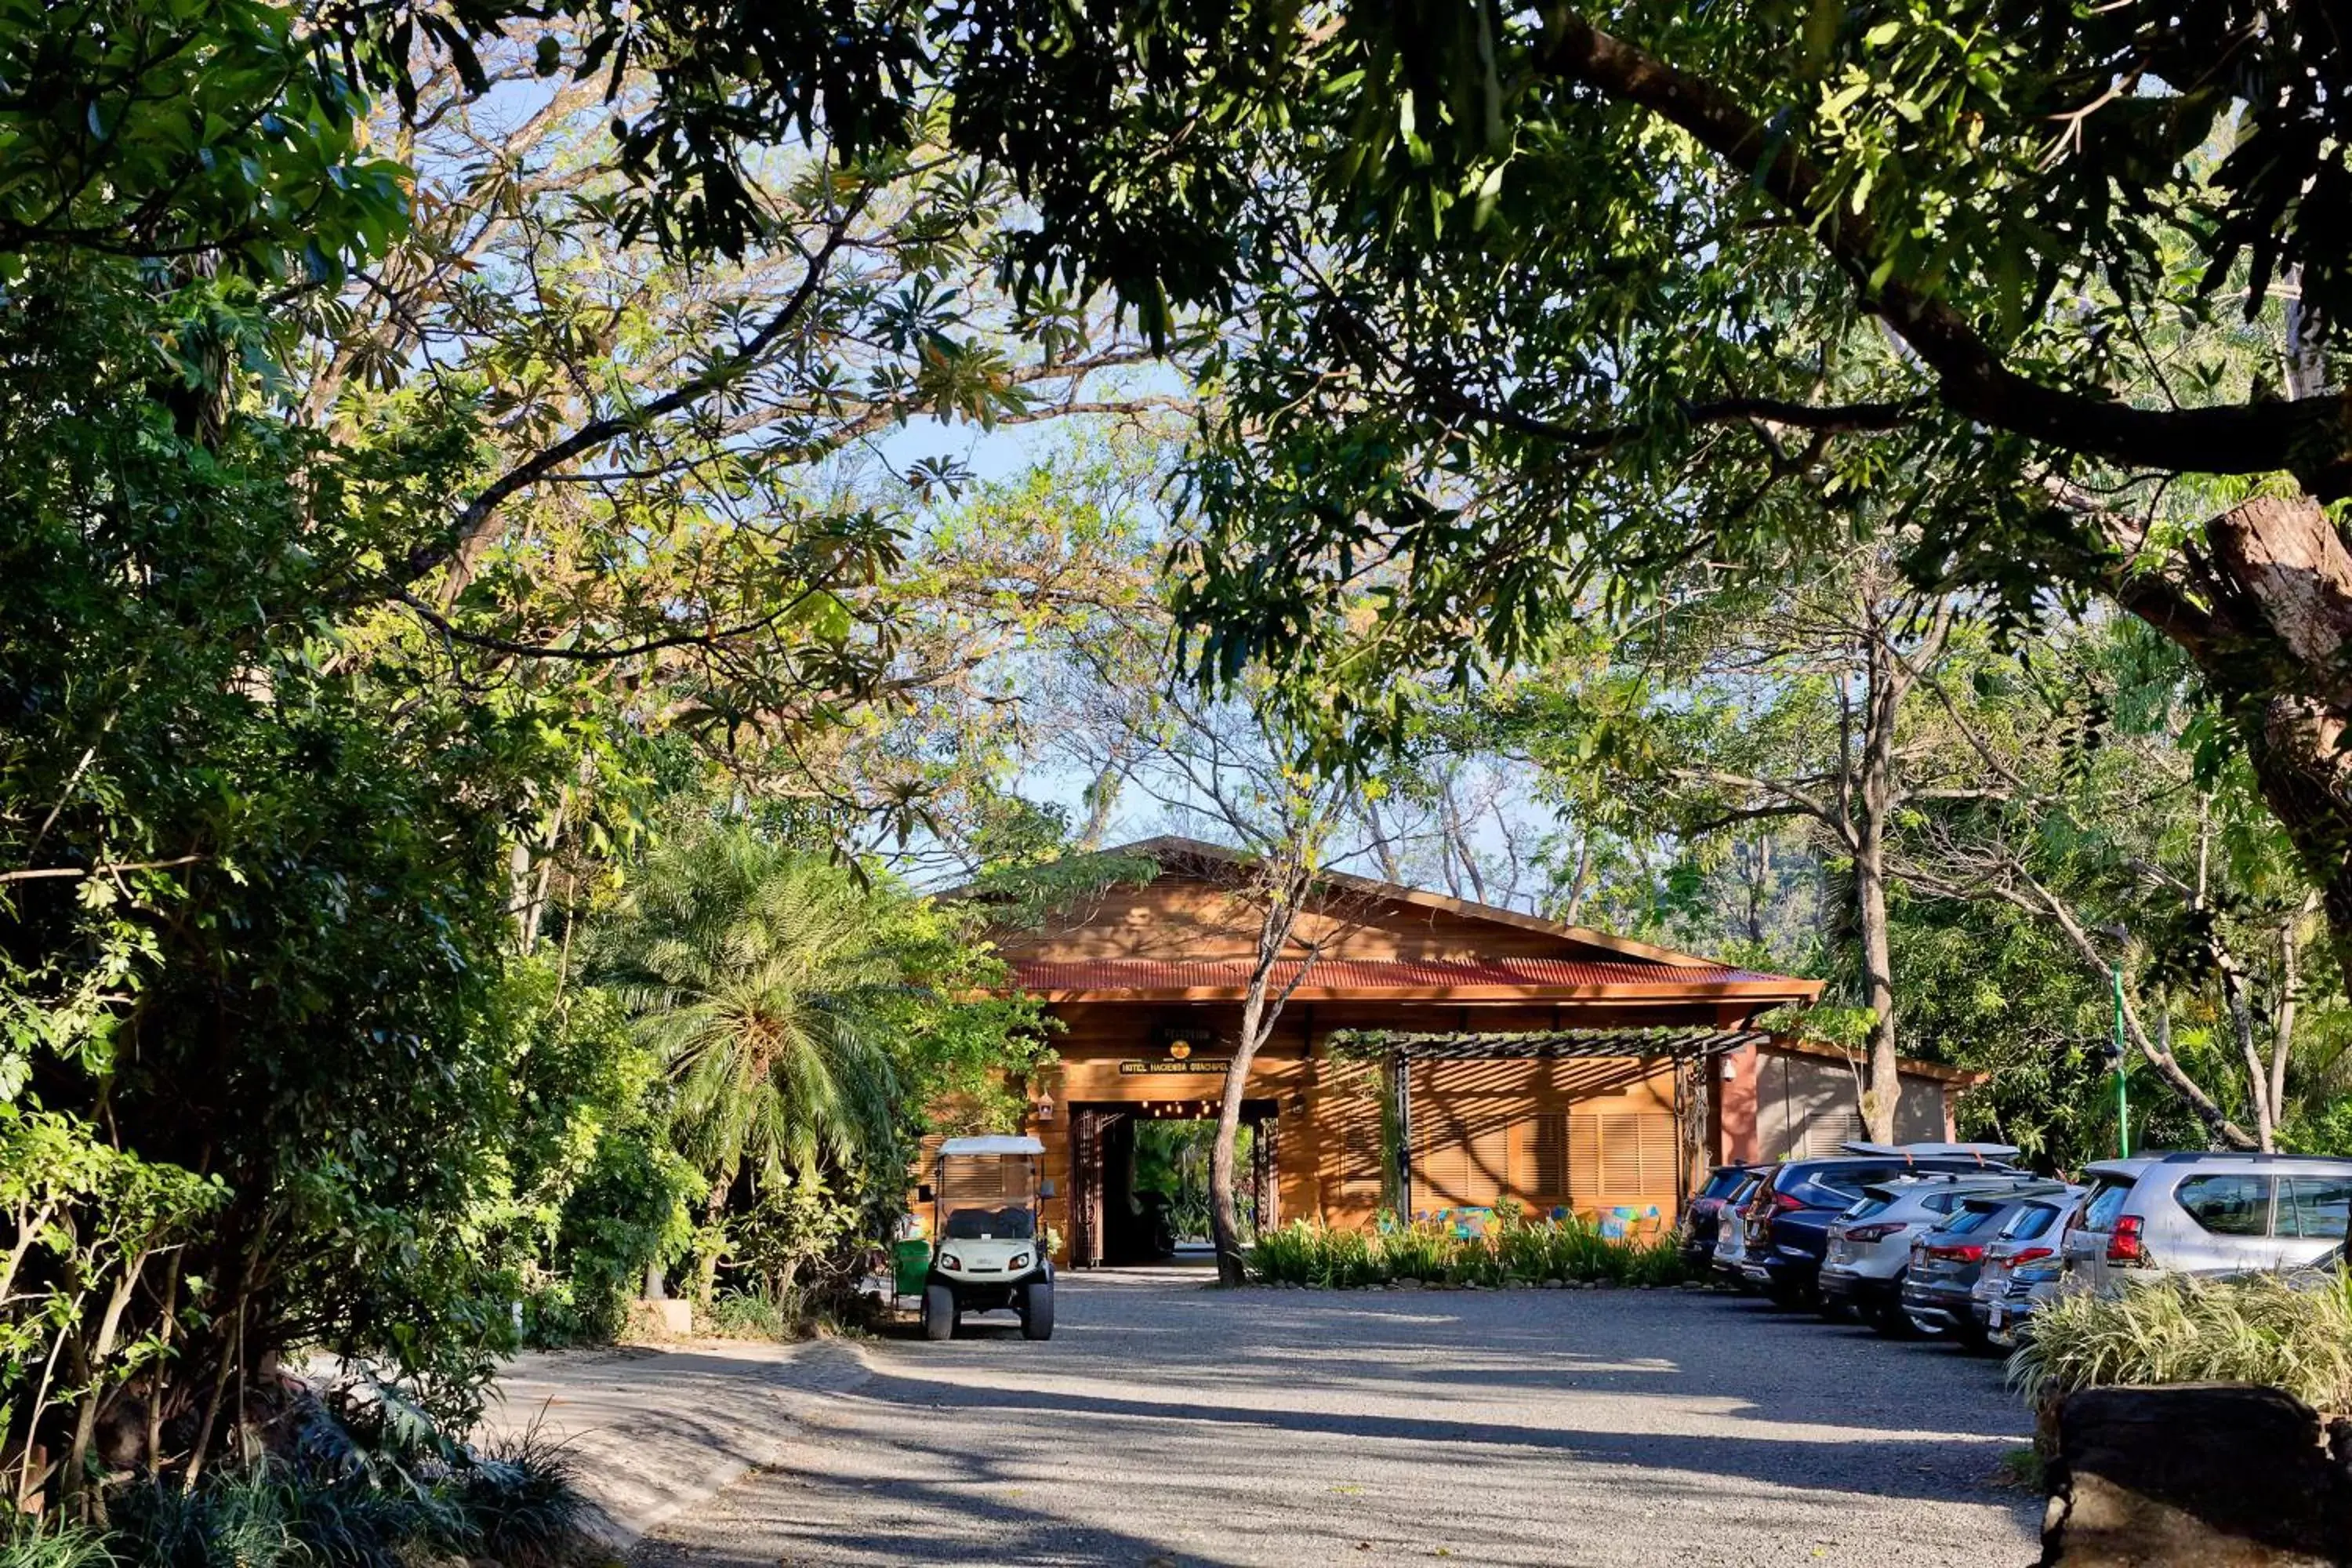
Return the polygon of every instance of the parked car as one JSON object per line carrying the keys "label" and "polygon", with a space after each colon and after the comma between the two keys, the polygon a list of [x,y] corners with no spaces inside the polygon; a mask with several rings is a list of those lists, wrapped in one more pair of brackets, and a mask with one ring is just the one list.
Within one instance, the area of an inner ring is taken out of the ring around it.
{"label": "parked car", "polygon": [[1960,1173],[2011,1170],[2005,1161],[2018,1152],[2010,1146],[1938,1143],[1900,1146],[1847,1145],[1864,1152],[1791,1160],[1770,1169],[1742,1209],[1745,1255],[1740,1265],[1742,1277],[1781,1306],[1796,1306],[1814,1300],[1830,1224],[1870,1187],[1905,1175],[1936,1173]]}
{"label": "parked car", "polygon": [[1748,1283],[1743,1273],[1746,1253],[1747,1228],[1743,1210],[1762,1183],[1763,1175],[1760,1170],[1748,1175],[1726,1200],[1718,1212],[1717,1235],[1710,1263],[1714,1270],[1747,1289]]}
{"label": "parked car", "polygon": [[[1852,1308],[1879,1333],[1895,1338],[1909,1334],[1915,1325],[1904,1310],[1903,1293],[1918,1237],[1960,1223],[1970,1197],[2011,1194],[2025,1187],[2049,1188],[2050,1183],[2024,1173],[1976,1171],[1908,1175],[1865,1187],[1862,1196],[1827,1226],[1825,1253],[1817,1279],[1824,1309]],[[1987,1209],[1973,1217],[1980,1225],[1994,1210]]]}
{"label": "parked car", "polygon": [[1901,1291],[1901,1308],[1912,1323],[1924,1330],[1949,1333],[1971,1350],[1985,1347],[1985,1326],[1976,1311],[1978,1288],[1988,1273],[2001,1281],[2020,1259],[2055,1257],[2054,1245],[2065,1214],[2083,1196],[2083,1189],[2046,1181],[2003,1194],[1985,1194],[1967,1199],[1947,1225],[1914,1238]]}
{"label": "parked car", "polygon": [[1681,1247],[1685,1262],[1702,1272],[1712,1265],[1727,1205],[1741,1188],[1756,1177],[1760,1168],[1738,1165],[1715,1166],[1696,1194],[1686,1205],[1683,1222]]}
{"label": "parked car", "polygon": [[2061,1254],[2066,1277],[2092,1289],[2110,1289],[2151,1272],[2216,1276],[2305,1268],[2344,1242],[2352,1208],[2352,1160],[2303,1155],[2194,1152],[2159,1153],[2094,1163],[2084,1173],[2091,1190],[2079,1224],[2067,1234]]}
{"label": "parked car", "polygon": [[2002,1273],[2000,1293],[1985,1301],[1986,1338],[1991,1345],[2004,1349],[2014,1347],[2021,1331],[2035,1310],[2064,1287],[2065,1278],[2062,1258],[2053,1255],[2018,1262]]}

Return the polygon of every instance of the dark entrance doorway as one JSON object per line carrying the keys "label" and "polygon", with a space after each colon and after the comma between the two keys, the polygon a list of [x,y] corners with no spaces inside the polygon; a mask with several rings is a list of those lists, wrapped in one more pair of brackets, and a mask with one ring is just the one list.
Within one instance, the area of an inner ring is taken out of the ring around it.
{"label": "dark entrance doorway", "polygon": [[[1082,1104],[1071,1107],[1071,1235],[1068,1239],[1070,1264],[1082,1268],[1132,1265],[1164,1260],[1170,1254],[1170,1194],[1138,1184],[1139,1123],[1213,1123],[1218,1105],[1212,1101]],[[1277,1225],[1277,1106],[1276,1100],[1244,1100],[1242,1121],[1250,1134],[1248,1156],[1237,1196],[1248,1220],[1259,1226]]]}

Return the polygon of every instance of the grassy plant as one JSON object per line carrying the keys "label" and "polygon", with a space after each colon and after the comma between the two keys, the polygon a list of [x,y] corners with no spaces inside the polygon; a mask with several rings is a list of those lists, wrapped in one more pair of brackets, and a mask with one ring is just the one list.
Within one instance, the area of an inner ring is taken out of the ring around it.
{"label": "grassy plant", "polygon": [[583,1558],[593,1509],[577,1485],[569,1455],[534,1425],[522,1433],[488,1447],[461,1475],[455,1489],[474,1555],[489,1557],[507,1568],[551,1568]]}
{"label": "grassy plant", "polygon": [[21,1517],[0,1531],[0,1568],[120,1568],[103,1539],[78,1529],[46,1529],[37,1521]]}
{"label": "grassy plant", "polygon": [[448,1460],[400,1468],[315,1465],[268,1458],[244,1470],[210,1475],[195,1486],[139,1482],[121,1489],[110,1500],[111,1556],[9,1555],[1,1568],[404,1568],[425,1555],[487,1558],[510,1568],[553,1568],[588,1557],[591,1509],[561,1452],[533,1430],[478,1454],[451,1446]]}
{"label": "grassy plant", "polygon": [[[263,1463],[243,1472],[212,1475],[192,1489],[170,1482],[134,1484],[109,1501],[118,1558],[143,1568],[276,1568],[309,1555],[295,1528],[303,1509],[287,1470],[275,1463]],[[369,1562],[373,1552],[359,1555],[356,1561]]]}
{"label": "grassy plant", "polygon": [[1662,1288],[1677,1286],[1691,1279],[1689,1268],[1676,1242],[1669,1236],[1644,1242],[1619,1244],[1613,1255],[1622,1259],[1625,1270],[1621,1282],[1635,1285]]}
{"label": "grassy plant", "polygon": [[1485,1236],[1459,1236],[1451,1226],[1423,1220],[1371,1231],[1328,1227],[1318,1222],[1297,1221],[1261,1236],[1249,1255],[1253,1277],[1268,1283],[1347,1288],[1407,1279],[1457,1285],[1499,1286],[1514,1281],[1612,1282],[1662,1286],[1678,1284],[1688,1276],[1678,1249],[1670,1237],[1649,1242],[1607,1238],[1590,1222],[1573,1215],[1559,1220],[1533,1221],[1506,1210]]}
{"label": "grassy plant", "polygon": [[1315,1279],[1316,1260],[1321,1249],[1322,1226],[1296,1220],[1287,1226],[1260,1233],[1249,1255],[1249,1266],[1254,1276],[1264,1282],[1280,1284],[1306,1284]]}
{"label": "grassy plant", "polygon": [[1410,1279],[1431,1282],[1445,1279],[1454,1237],[1444,1228],[1417,1221],[1380,1236],[1381,1259],[1388,1279]]}
{"label": "grassy plant", "polygon": [[2108,1297],[2078,1292],[2062,1294],[2039,1309],[2011,1363],[2011,1379],[2032,1402],[2087,1386],[2220,1381],[2252,1383],[2280,1388],[2326,1413],[2352,1412],[2352,1275],[2342,1272],[2315,1288],[2261,1275],[2218,1282],[2173,1276]]}

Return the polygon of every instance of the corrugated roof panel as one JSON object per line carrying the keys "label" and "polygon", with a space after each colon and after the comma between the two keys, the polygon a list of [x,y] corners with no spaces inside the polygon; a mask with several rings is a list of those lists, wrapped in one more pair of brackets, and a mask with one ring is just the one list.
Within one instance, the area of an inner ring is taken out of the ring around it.
{"label": "corrugated roof panel", "polygon": [[[1695,968],[1647,963],[1551,959],[1499,959],[1459,961],[1401,960],[1332,960],[1315,963],[1306,978],[1305,987],[1318,991],[1416,991],[1465,987],[1575,988],[1636,985],[1676,990],[1697,986],[1779,980],[1782,977],[1727,967]],[[1069,961],[1015,959],[1010,964],[1015,982],[1031,992],[1245,990],[1254,966],[1247,961],[1173,961],[1133,959]],[[1289,984],[1299,965],[1291,962],[1278,965],[1271,982],[1277,989]]]}

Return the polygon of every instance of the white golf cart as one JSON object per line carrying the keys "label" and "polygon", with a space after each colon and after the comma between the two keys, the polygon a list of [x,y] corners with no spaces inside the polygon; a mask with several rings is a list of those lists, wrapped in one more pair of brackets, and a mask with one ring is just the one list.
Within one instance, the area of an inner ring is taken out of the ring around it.
{"label": "white golf cart", "polygon": [[927,1340],[947,1340],[954,1334],[963,1313],[1010,1309],[1018,1314],[1024,1339],[1050,1340],[1054,1324],[1054,1271],[1038,1220],[1039,1170],[1044,1145],[1033,1136],[989,1135],[949,1138],[941,1144],[933,1183],[933,1250],[922,1296],[922,1326]]}

